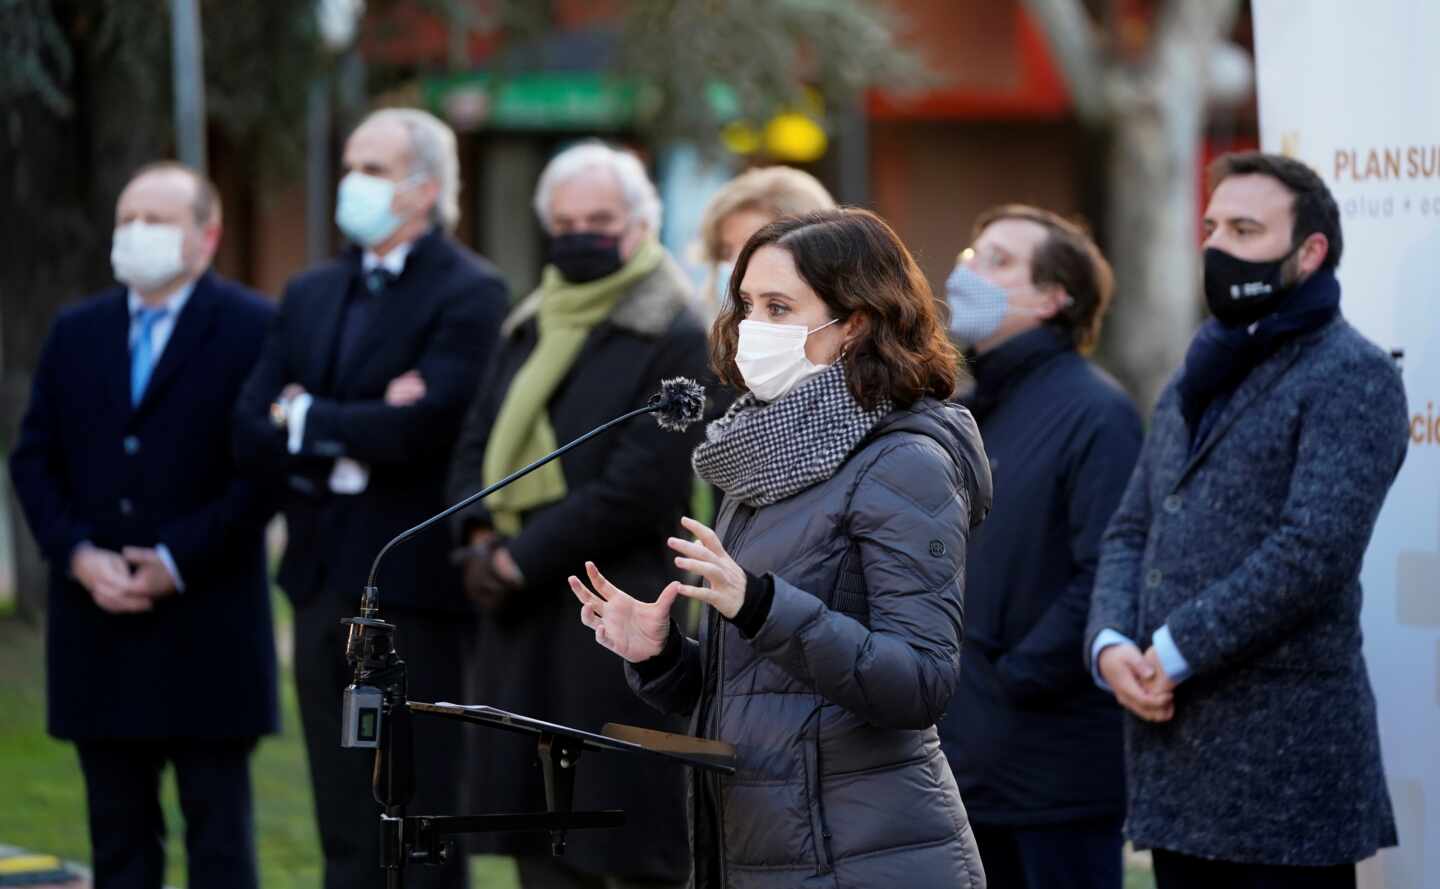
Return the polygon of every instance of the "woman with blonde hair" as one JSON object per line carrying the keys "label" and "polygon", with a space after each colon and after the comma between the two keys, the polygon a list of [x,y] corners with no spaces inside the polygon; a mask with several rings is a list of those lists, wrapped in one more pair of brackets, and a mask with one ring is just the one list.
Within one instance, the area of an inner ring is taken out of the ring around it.
{"label": "woman with blonde hair", "polygon": [[835,201],[823,185],[809,173],[786,165],[750,169],[726,183],[711,199],[701,217],[697,245],[699,258],[708,268],[706,283],[698,295],[697,309],[708,324],[722,309],[733,265],[743,246],[756,231],[779,218],[835,208]]}

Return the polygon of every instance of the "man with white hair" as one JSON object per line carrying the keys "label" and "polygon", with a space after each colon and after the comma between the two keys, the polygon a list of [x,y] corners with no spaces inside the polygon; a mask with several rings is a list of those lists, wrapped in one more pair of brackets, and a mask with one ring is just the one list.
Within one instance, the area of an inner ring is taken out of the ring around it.
{"label": "man with white hair", "polygon": [[[467,406],[489,357],[509,298],[497,270],[449,237],[458,219],[458,163],[454,132],[428,112],[392,108],[370,114],[347,140],[335,219],[353,246],[334,259],[290,281],[264,351],[241,399],[236,446],[243,459],[284,482],[288,542],[278,579],[294,606],[296,680],[329,889],[380,886],[378,805],[371,796],[372,755],[363,749],[340,749],[340,699],[351,676],[344,659],[344,618],[355,614],[371,560],[387,540],[445,507],[445,470]],[[387,617],[398,625],[411,698],[429,701],[461,698],[459,662],[472,620],[442,535],[427,535],[391,553],[377,577]],[[414,726],[418,765],[413,812],[452,813],[458,809],[460,726],[430,719]],[[465,885],[463,855],[445,866],[411,870],[410,885],[455,887]]]}
{"label": "man with white hair", "polygon": [[[545,168],[536,190],[535,209],[551,240],[540,286],[506,319],[494,372],[478,393],[456,452],[450,487],[452,499],[472,492],[615,416],[642,405],[666,376],[705,374],[707,335],[689,305],[691,284],[657,240],[661,207],[654,187],[634,154],[587,141],[562,152]],[[683,731],[683,725],[666,722],[628,689],[622,664],[598,646],[574,617],[565,576],[582,572],[585,559],[603,554],[608,575],[627,592],[652,597],[679,575],[665,545],[687,506],[693,482],[689,459],[701,429],[677,435],[642,419],[610,432],[604,440],[572,451],[457,517],[457,532],[468,549],[464,585],[483,612],[479,642],[467,662],[467,699],[594,731],[609,721]],[[524,888],[679,886],[689,874],[681,770],[629,757],[614,757],[581,769],[573,803],[577,810],[620,808],[627,812],[624,828],[573,832],[563,859],[549,856],[543,835],[495,835],[483,841],[485,850],[515,855]],[[524,811],[544,808],[544,796],[532,739],[479,732],[473,734],[471,787],[489,808]]]}

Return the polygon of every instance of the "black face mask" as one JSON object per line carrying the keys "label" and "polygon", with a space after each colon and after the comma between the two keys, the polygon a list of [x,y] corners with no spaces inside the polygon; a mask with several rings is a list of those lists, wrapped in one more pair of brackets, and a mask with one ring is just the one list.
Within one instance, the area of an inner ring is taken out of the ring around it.
{"label": "black face mask", "polygon": [[549,246],[549,260],[567,281],[573,283],[585,283],[606,277],[618,271],[623,265],[619,250],[619,236],[594,233],[568,233],[552,237]]}
{"label": "black face mask", "polygon": [[1230,327],[1247,326],[1271,314],[1294,288],[1294,282],[1282,284],[1284,265],[1298,250],[1301,245],[1297,243],[1288,253],[1276,260],[1259,262],[1243,260],[1217,248],[1206,248],[1203,254],[1204,289],[1207,304],[1211,312],[1220,323]]}

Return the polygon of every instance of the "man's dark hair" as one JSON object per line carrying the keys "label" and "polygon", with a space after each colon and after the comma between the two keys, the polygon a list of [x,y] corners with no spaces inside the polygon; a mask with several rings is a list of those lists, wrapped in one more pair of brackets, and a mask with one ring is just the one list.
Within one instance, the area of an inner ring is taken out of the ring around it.
{"label": "man's dark hair", "polygon": [[1209,191],[1213,191],[1224,179],[1234,176],[1256,174],[1268,176],[1278,181],[1293,195],[1292,214],[1293,222],[1291,246],[1297,246],[1313,233],[1324,234],[1330,246],[1321,267],[1332,270],[1338,266],[1343,248],[1339,208],[1327,185],[1313,169],[1301,161],[1282,155],[1255,151],[1220,155],[1208,169]]}
{"label": "man's dark hair", "polygon": [[181,172],[191,177],[194,185],[194,195],[191,205],[197,225],[204,226],[218,219],[221,211],[221,200],[217,186],[211,179],[188,165],[175,160],[162,160],[145,164],[132,174],[126,184],[132,182],[149,173],[171,171]]}
{"label": "man's dark hair", "polygon": [[1031,261],[1031,280],[1037,286],[1058,285],[1072,298],[1072,304],[1049,319],[1047,323],[1067,330],[1078,349],[1089,350],[1098,340],[1104,318],[1113,295],[1114,279],[1111,267],[1083,225],[1066,219],[1051,211],[1025,204],[1006,204],[989,209],[980,214],[974,225],[973,237],[978,238],[985,228],[998,221],[1009,219],[1025,220],[1039,225],[1046,230],[1046,239],[1036,246]]}

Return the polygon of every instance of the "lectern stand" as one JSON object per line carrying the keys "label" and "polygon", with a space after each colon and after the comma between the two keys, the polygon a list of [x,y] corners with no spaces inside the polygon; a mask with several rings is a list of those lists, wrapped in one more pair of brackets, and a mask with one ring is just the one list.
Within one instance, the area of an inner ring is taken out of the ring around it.
{"label": "lectern stand", "polygon": [[735,773],[735,750],[728,744],[625,725],[606,724],[598,734],[550,723],[482,705],[407,702],[409,712],[462,720],[486,728],[535,735],[545,785],[546,812],[439,816],[382,816],[382,846],[394,851],[384,858],[397,861],[432,862],[443,860],[441,838],[457,834],[502,831],[548,831],[553,856],[564,853],[567,829],[618,827],[624,822],[622,810],[579,812],[572,811],[573,790],[578,761],[585,750],[639,754],[683,763],[698,768],[730,774]]}
{"label": "lectern stand", "polygon": [[[679,431],[702,418],[705,390],[692,380],[677,377],[662,381],[661,390],[647,405],[607,422],[391,539],[376,555],[362,596],[359,616],[347,618],[346,658],[354,678],[343,694],[341,747],[375,749],[372,789],[377,802],[385,809],[381,816],[381,862],[389,889],[401,889],[406,864],[439,864],[450,855],[449,837],[460,834],[501,831],[548,831],[553,855],[564,854],[566,830],[611,827],[623,824],[623,811],[573,812],[572,803],[576,764],[585,750],[647,755],[733,775],[735,768],[735,750],[727,744],[609,723],[597,734],[484,706],[413,702],[408,699],[405,663],[394,647],[396,626],[380,618],[376,579],[381,561],[390,549],[628,419],[653,412],[662,428]],[[412,716],[416,714],[463,720],[489,728],[535,735],[544,778],[546,811],[463,815],[406,815],[404,809],[414,793]]]}

